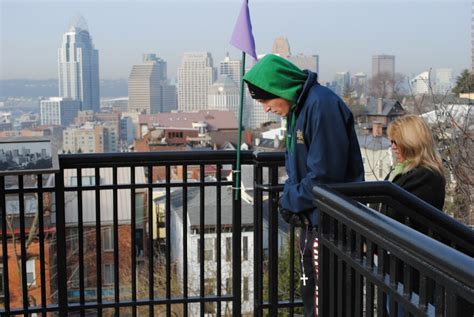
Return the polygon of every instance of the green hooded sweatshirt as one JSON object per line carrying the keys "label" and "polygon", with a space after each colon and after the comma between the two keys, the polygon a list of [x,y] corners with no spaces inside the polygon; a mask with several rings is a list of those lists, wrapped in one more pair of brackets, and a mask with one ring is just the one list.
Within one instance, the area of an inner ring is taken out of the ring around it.
{"label": "green hooded sweatshirt", "polygon": [[264,57],[246,73],[243,79],[248,82],[264,90],[289,101],[294,105],[297,101],[300,92],[307,78],[307,74],[292,63],[285,59],[276,55],[270,54]]}

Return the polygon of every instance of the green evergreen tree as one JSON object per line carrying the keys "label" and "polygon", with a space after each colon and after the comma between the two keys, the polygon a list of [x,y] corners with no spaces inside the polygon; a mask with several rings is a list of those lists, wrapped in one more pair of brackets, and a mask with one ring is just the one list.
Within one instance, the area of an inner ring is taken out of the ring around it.
{"label": "green evergreen tree", "polygon": [[474,92],[474,73],[469,72],[466,68],[461,74],[457,77],[456,84],[452,91],[456,94],[467,93]]}

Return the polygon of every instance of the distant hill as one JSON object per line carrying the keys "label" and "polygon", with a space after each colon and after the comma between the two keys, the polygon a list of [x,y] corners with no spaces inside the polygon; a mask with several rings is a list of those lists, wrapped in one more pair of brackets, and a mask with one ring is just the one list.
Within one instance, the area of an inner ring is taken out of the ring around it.
{"label": "distant hill", "polygon": [[[0,80],[0,97],[1,99],[9,97],[28,97],[32,98],[45,97],[58,96],[58,79],[37,80],[19,79],[15,79],[13,80]],[[128,95],[127,79],[118,79],[116,80],[101,80],[100,87],[100,93],[101,97],[122,97]]]}

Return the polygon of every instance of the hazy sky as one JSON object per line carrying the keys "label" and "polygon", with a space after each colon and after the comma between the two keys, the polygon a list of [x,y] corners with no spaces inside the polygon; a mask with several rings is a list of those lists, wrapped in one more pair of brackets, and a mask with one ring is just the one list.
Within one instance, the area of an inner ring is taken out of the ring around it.
{"label": "hazy sky", "polygon": [[[82,14],[88,25],[95,46],[99,51],[100,75],[101,79],[127,78],[133,64],[140,63],[144,52],[155,53],[168,62],[168,75],[174,77],[184,51],[208,51],[212,53],[215,66],[229,51],[232,58],[240,58],[241,53],[228,44],[242,0],[183,0],[165,1],[159,0],[45,1],[0,0],[1,30],[0,79],[25,78],[38,79],[57,78],[57,50],[60,46],[63,34],[74,17]],[[447,0],[443,1],[425,0],[401,1],[389,0],[367,1],[314,0],[300,1],[291,0],[281,1],[249,0],[250,10],[258,54],[269,52],[275,37],[282,35],[289,39],[292,53],[318,54],[320,58],[320,77],[322,81],[332,80],[335,72],[343,71],[371,73],[371,55],[376,54],[392,54],[396,56],[396,71],[410,76],[432,68],[452,67],[456,75],[463,69],[471,67],[470,27],[471,11],[471,0]]]}

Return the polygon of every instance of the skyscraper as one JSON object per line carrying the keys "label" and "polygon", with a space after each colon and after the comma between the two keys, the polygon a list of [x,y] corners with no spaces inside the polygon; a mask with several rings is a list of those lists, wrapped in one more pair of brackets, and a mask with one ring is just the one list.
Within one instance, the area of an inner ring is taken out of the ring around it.
{"label": "skyscraper", "polygon": [[61,47],[58,51],[59,85],[59,93],[61,97],[65,97],[81,101],[81,110],[92,110],[98,113],[100,105],[99,78],[99,71],[98,50],[95,49],[85,21],[83,17],[77,17],[71,24],[67,32],[63,34],[63,39]]}
{"label": "skyscraper", "polygon": [[207,52],[199,52],[195,53],[191,52],[186,52],[183,56],[181,65],[178,68],[178,110],[185,111],[206,110],[208,107],[208,91],[213,82],[215,72],[213,66],[213,62],[211,54]]}
{"label": "skyscraper", "polygon": [[395,73],[395,56],[393,55],[374,55],[372,58],[372,77],[376,77],[378,75],[382,73],[386,73],[390,74],[391,77],[394,77]]}
{"label": "skyscraper", "polygon": [[308,55],[300,53],[297,55],[292,55],[287,57],[287,59],[303,70],[307,69],[317,73],[319,73],[319,56],[317,55]]}
{"label": "skyscraper", "polygon": [[238,84],[233,81],[228,75],[220,75],[214,84],[210,87],[208,101],[209,107],[208,109],[212,110],[233,111],[236,115],[237,119],[239,114],[239,88]]}
{"label": "skyscraper", "polygon": [[219,75],[227,75],[231,79],[238,85],[240,85],[241,75],[241,61],[239,60],[234,60],[230,59],[228,52],[224,60],[219,63]]}
{"label": "skyscraper", "polygon": [[350,87],[351,82],[350,81],[350,73],[347,71],[343,72],[336,72],[334,79],[334,86],[333,86],[335,90],[334,92],[341,97],[343,97]]}
{"label": "skyscraper", "polygon": [[143,63],[138,65],[134,65],[130,74],[128,82],[129,110],[148,113],[157,113],[169,111],[166,103],[170,102],[166,100],[167,90],[167,63],[163,60],[154,54],[143,54]]}
{"label": "skyscraper", "polygon": [[435,89],[434,89],[436,94],[443,95],[450,94],[452,89],[454,86],[454,81],[451,68],[440,68],[435,70],[435,82],[431,84],[433,84]]}
{"label": "skyscraper", "polygon": [[362,96],[367,94],[368,83],[366,74],[362,72],[361,72],[354,74],[351,80],[351,83],[354,89],[357,94],[357,96]]}
{"label": "skyscraper", "polygon": [[40,113],[41,125],[59,125],[66,126],[73,122],[75,117],[80,109],[81,102],[78,100],[74,100],[67,98],[56,97],[52,97],[45,100],[40,100]]}
{"label": "skyscraper", "polygon": [[281,36],[277,37],[279,38],[276,38],[273,44],[272,48],[272,52],[273,54],[277,54],[282,57],[286,58],[291,55],[291,53],[290,46],[288,41],[285,37]]}

